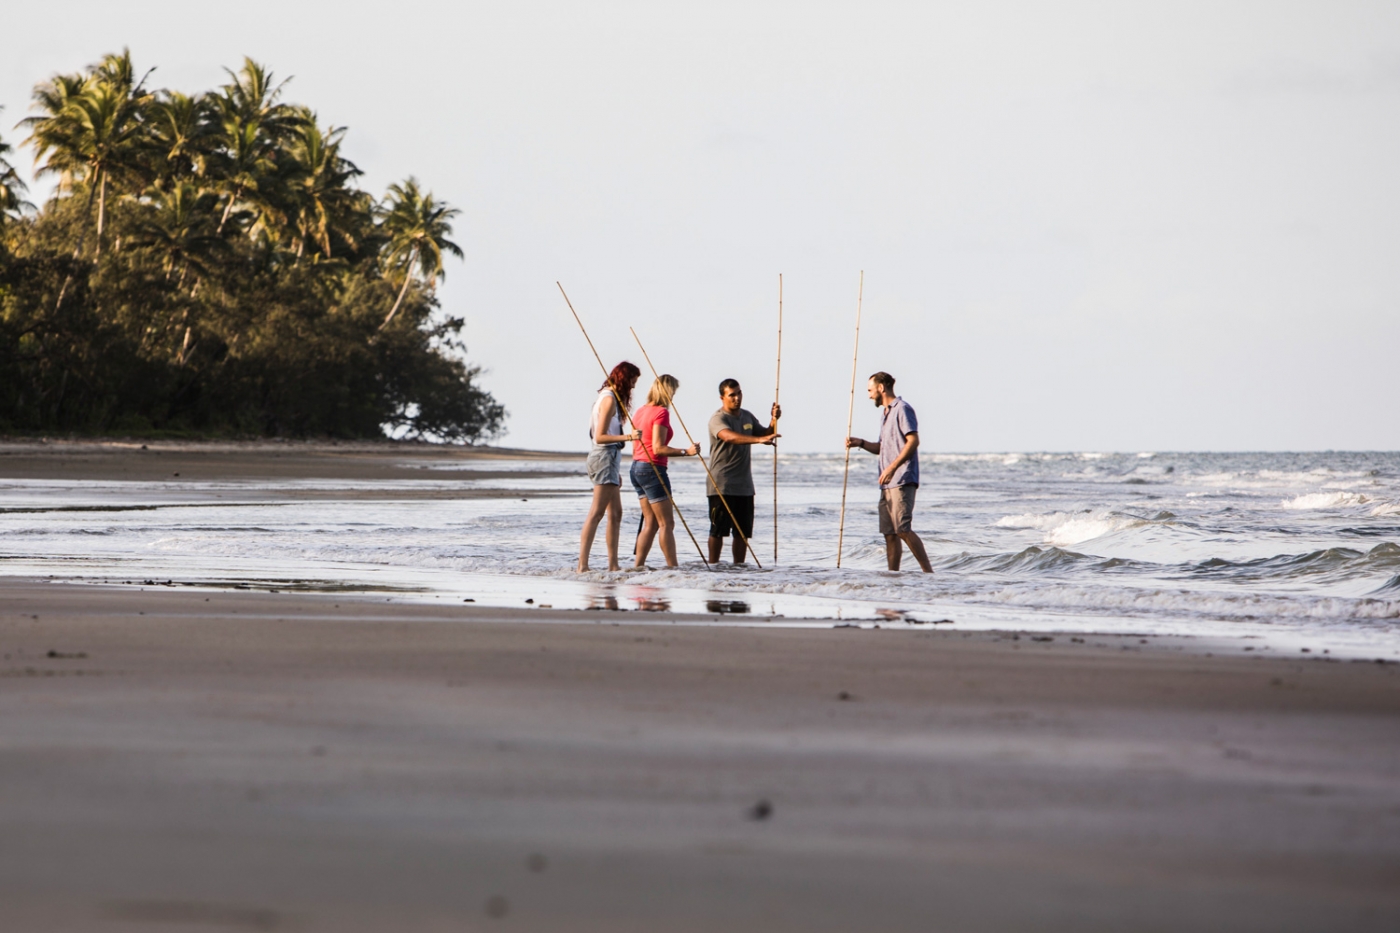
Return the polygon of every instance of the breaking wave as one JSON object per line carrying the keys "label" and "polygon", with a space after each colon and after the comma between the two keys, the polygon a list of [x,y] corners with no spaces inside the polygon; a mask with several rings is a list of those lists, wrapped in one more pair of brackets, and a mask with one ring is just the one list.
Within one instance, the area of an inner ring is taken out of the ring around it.
{"label": "breaking wave", "polygon": [[1365,504],[1371,500],[1368,496],[1356,493],[1337,491],[1339,492],[1324,492],[1301,495],[1292,499],[1284,500],[1280,505],[1287,510],[1320,510],[1340,508]]}
{"label": "breaking wave", "polygon": [[1237,579],[1295,579],[1324,575],[1337,579],[1347,579],[1365,575],[1400,571],[1400,546],[1386,541],[1365,552],[1345,547],[1330,548],[1301,554],[1287,554],[1245,561],[1210,559],[1191,566],[1189,572],[1198,576]]}
{"label": "breaking wave", "polygon": [[1040,514],[1028,513],[1001,517],[994,525],[999,528],[1014,529],[1032,529],[1046,532],[1045,543],[1055,547],[1070,547],[1114,533],[1170,521],[1176,515],[1163,510],[1150,518],[1103,509],[1075,513],[1057,512]]}

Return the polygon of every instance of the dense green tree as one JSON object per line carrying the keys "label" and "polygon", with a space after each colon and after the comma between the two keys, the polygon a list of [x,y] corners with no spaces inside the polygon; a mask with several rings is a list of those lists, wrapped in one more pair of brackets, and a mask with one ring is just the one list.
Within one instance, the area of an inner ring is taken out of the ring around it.
{"label": "dense green tree", "polygon": [[464,362],[463,318],[441,316],[435,296],[445,254],[463,255],[451,239],[454,210],[410,179],[391,188],[382,205],[355,185],[360,170],[342,153],[346,129],[323,126],[309,108],[281,100],[286,85],[250,59],[221,87],[205,95],[146,89],[126,52],[104,58],[81,74],[56,76],[34,88],[34,115],[24,121],[39,172],[57,179],[55,195],[37,211],[21,212],[23,184],[0,148],[0,296],[0,431],[164,432],[378,436],[386,426],[417,436],[472,442],[499,435],[506,411],[475,383],[481,370]]}

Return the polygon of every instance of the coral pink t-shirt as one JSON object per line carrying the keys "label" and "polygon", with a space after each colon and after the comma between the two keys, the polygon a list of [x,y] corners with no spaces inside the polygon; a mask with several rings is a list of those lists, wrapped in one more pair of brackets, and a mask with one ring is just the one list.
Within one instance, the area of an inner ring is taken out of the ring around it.
{"label": "coral pink t-shirt", "polygon": [[662,445],[668,446],[673,433],[671,427],[668,407],[644,405],[632,412],[632,422],[634,427],[641,432],[641,440],[634,442],[632,457],[635,461],[652,462],[661,467],[666,467],[669,459],[665,456],[652,457],[654,425],[662,425]]}

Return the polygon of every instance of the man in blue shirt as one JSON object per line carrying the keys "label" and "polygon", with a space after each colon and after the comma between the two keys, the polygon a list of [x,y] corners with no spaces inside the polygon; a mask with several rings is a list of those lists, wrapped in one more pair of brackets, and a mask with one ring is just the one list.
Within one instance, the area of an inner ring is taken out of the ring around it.
{"label": "man in blue shirt", "polygon": [[894,395],[895,378],[886,372],[877,372],[868,380],[868,396],[882,411],[879,442],[871,442],[855,437],[846,438],[846,447],[857,447],[879,456],[881,498],[878,509],[880,530],[885,537],[888,569],[899,571],[903,550],[906,543],[924,572],[931,573],[932,568],[921,540],[912,529],[912,515],[919,478],[917,417],[912,407],[901,398]]}

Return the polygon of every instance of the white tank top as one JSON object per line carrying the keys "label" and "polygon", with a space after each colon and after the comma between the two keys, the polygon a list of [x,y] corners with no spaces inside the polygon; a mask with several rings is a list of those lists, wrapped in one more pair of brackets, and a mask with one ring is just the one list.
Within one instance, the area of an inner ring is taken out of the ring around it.
{"label": "white tank top", "polygon": [[[622,436],[622,419],[611,390],[602,388],[599,392],[591,413],[589,425],[589,435],[591,439],[594,435],[594,426],[597,422],[598,415],[605,400],[613,400],[613,412],[605,428],[604,434],[614,436]],[[623,446],[619,443],[601,445],[595,442],[595,446]]]}

